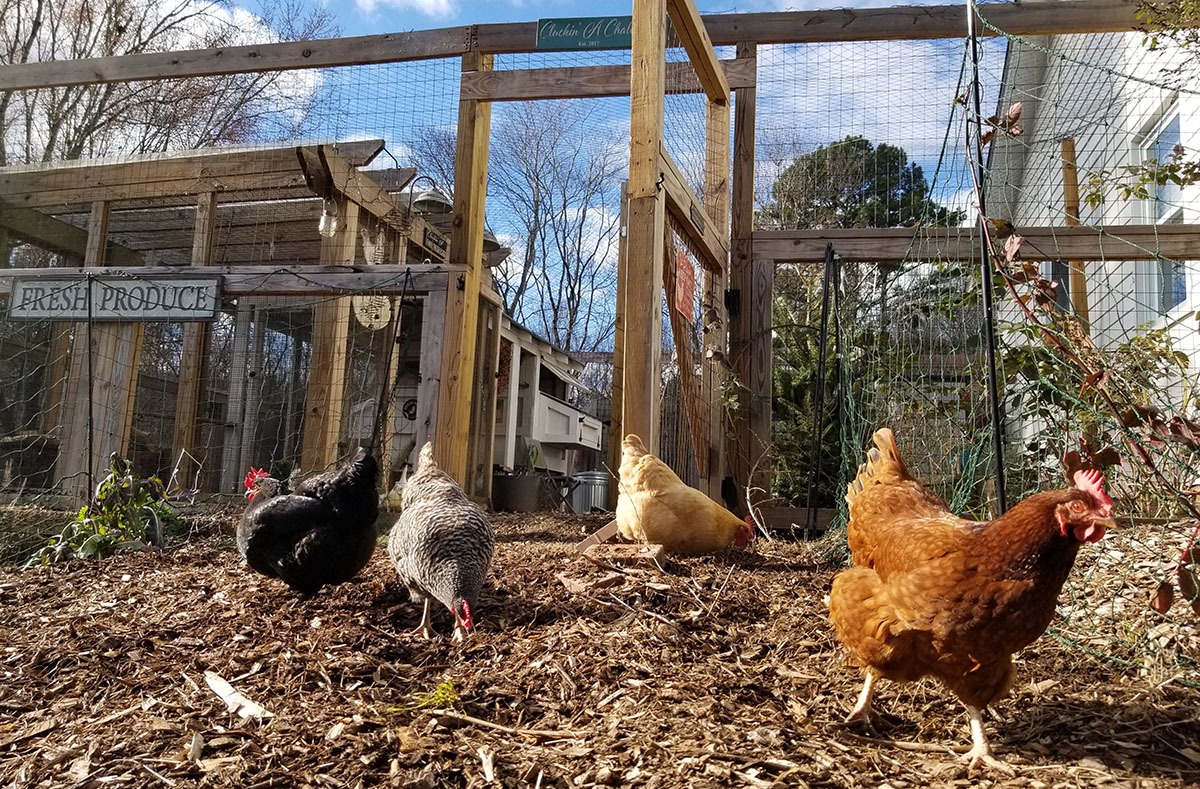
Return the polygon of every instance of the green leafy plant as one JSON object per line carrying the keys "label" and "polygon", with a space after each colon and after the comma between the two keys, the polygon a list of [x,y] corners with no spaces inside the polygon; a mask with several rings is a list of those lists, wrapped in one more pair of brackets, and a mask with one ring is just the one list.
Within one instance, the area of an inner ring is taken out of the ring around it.
{"label": "green leafy plant", "polygon": [[109,471],[99,483],[92,498],[65,527],[59,534],[51,537],[46,545],[31,556],[26,566],[36,566],[77,558],[104,558],[121,549],[145,550],[149,544],[161,545],[163,528],[175,520],[174,511],[166,500],[165,487],[159,477],[139,478],[133,474],[131,462],[113,453]]}

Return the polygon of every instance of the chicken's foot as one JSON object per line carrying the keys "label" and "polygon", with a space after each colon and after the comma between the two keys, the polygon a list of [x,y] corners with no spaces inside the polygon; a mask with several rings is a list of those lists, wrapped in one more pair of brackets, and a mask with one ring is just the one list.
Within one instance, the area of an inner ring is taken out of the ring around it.
{"label": "chicken's foot", "polygon": [[981,709],[967,704],[973,748],[961,758],[967,763],[969,769],[974,769],[985,766],[1010,776],[1016,775],[1015,769],[1009,765],[997,759],[993,756],[984,730]]}

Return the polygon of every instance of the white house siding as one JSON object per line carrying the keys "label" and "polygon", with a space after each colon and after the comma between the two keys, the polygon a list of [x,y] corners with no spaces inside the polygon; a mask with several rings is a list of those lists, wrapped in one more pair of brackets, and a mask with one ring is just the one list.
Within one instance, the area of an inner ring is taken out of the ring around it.
{"label": "white house siding", "polygon": [[[1166,114],[1179,113],[1179,142],[1191,152],[1200,151],[1200,97],[1194,93],[1200,86],[1194,77],[1183,80],[1183,91],[1169,85],[1188,58],[1173,45],[1151,52],[1140,33],[1040,37],[1010,44],[999,107],[1022,101],[1024,134],[1016,139],[998,139],[991,158],[987,214],[1011,218],[1016,225],[1066,225],[1062,171],[1061,140],[1074,138],[1081,191],[1086,194],[1090,174],[1119,173],[1122,166],[1143,162],[1146,148]],[[1194,262],[1183,265],[1187,298],[1164,312],[1160,307],[1159,262],[1108,262],[1102,260],[1085,262],[1092,336],[1101,347],[1121,343],[1148,327],[1170,326],[1176,347],[1192,359],[1192,378],[1200,367],[1200,341],[1194,316],[1200,305],[1200,277]],[[1118,231],[1121,225],[1155,223],[1160,204],[1147,200],[1124,200],[1114,193],[1099,207],[1080,206],[1081,224]],[[1165,204],[1176,222],[1197,223],[1197,187],[1173,194]],[[1166,401],[1183,411],[1183,387],[1173,380]],[[1031,434],[1041,426],[1024,425],[1018,433]],[[1008,302],[1005,317],[1015,318],[1015,306]],[[1043,273],[1051,277],[1051,263],[1045,263]]]}

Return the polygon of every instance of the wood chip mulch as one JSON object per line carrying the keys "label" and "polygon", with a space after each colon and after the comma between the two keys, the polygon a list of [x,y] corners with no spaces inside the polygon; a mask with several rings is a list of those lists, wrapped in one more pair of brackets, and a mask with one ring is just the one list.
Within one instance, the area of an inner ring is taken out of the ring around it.
{"label": "wood chip mulch", "polygon": [[[171,543],[166,550],[29,570],[0,568],[0,787],[212,786],[217,787],[572,787],[1195,786],[1200,780],[1200,691],[1194,681],[1163,681],[1050,634],[1022,654],[1014,695],[999,704],[988,726],[999,757],[1017,769],[1014,777],[968,769],[956,759],[969,741],[965,712],[934,682],[882,686],[878,704],[893,720],[889,730],[872,735],[838,727],[858,693],[859,672],[846,664],[825,615],[824,597],[836,568],[822,560],[821,545],[760,539],[753,551],[625,565],[576,557],[572,547],[607,516],[496,515],[499,540],[491,579],[477,610],[478,631],[464,646],[449,642],[450,614],[434,612],[440,638],[427,642],[411,631],[419,619],[380,549],[360,579],[303,601],[280,584],[244,569],[231,540],[232,514],[222,528]],[[1105,583],[1093,567],[1080,576]]]}

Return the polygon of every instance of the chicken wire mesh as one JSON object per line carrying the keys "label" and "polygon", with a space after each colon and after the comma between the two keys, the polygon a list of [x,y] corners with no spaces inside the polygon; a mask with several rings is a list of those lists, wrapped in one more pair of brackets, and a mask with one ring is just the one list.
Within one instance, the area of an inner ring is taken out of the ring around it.
{"label": "chicken wire mesh", "polygon": [[[996,356],[1007,507],[1036,491],[1064,486],[1064,455],[1102,466],[1127,526],[1119,544],[1085,556],[1068,584],[1052,636],[1162,682],[1196,682],[1194,617],[1185,605],[1161,615],[1146,604],[1161,580],[1189,593],[1191,570],[1179,550],[1195,537],[1196,425],[1196,265],[1166,252],[1168,224],[1194,222],[1195,197],[1170,179],[1121,195],[1136,166],[1195,150],[1185,132],[1195,111],[1186,53],[1148,50],[1140,34],[1050,36],[1031,41],[1003,35],[981,42],[977,85],[964,42],[923,42],[760,48],[759,107],[759,228],[788,229],[906,225],[918,228],[903,262],[836,256],[831,267],[786,264],[777,268],[775,308],[774,473],[775,491],[802,503],[814,478],[824,506],[838,506],[876,427],[892,427],[914,472],[962,514],[985,520],[1001,511],[979,258],[947,258],[941,244],[948,223],[979,246],[991,243],[986,279],[996,296]],[[1139,259],[1068,260],[1055,254],[1076,222],[1097,240],[1122,234],[1121,226],[1146,225],[1152,229]],[[975,89],[999,126],[1018,101],[1023,107],[1017,128],[994,129],[979,161],[970,97]],[[1100,570],[1126,566],[1125,583],[1098,601],[1088,579]],[[773,92],[771,76],[837,63],[828,79],[789,81]],[[918,74],[936,91],[895,96],[896,72]],[[1077,166],[1081,198],[1075,210],[1064,187],[1064,162]],[[775,105],[807,108],[803,133],[789,129]],[[903,178],[915,163],[928,180],[927,204]],[[1050,227],[1046,241],[1023,237],[1022,228]],[[825,390],[827,409],[814,412],[814,391]],[[880,157],[884,145],[900,147],[905,155]],[[821,306],[833,306],[829,324],[821,326]],[[822,452],[808,463],[815,434]],[[819,111],[830,105],[849,105],[840,112]]]}

